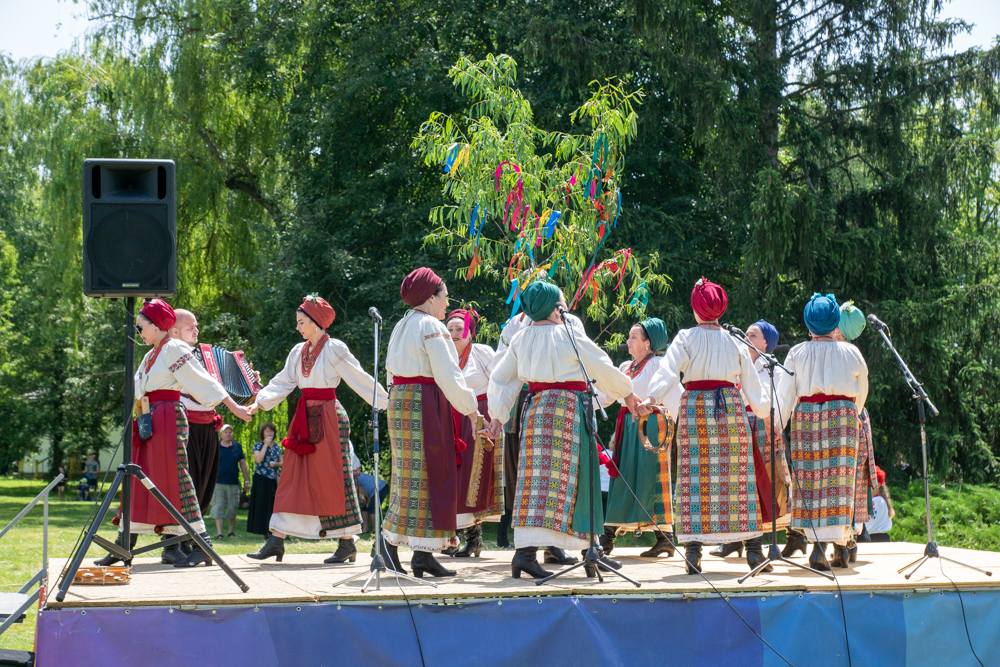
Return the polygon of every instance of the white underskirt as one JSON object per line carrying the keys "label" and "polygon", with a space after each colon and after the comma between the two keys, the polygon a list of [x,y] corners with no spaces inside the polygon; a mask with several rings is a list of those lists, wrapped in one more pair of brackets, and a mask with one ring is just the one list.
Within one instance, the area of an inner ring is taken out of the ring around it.
{"label": "white underskirt", "polygon": [[[130,522],[130,532],[140,534],[157,534],[156,525],[137,522]],[[162,525],[159,534],[166,535],[184,535],[188,533],[180,524],[171,524],[169,525]],[[197,533],[201,534],[207,532],[204,520],[201,519],[197,521],[189,522],[193,530]]]}
{"label": "white underskirt", "polygon": [[419,551],[436,552],[449,547],[458,546],[458,542],[457,537],[438,538],[416,537],[399,534],[383,529],[383,536],[386,541],[395,546],[402,546],[407,545],[414,551]]}
{"label": "white underskirt", "polygon": [[854,537],[853,529],[851,525],[842,525],[840,526],[830,526],[816,527],[815,532],[811,526],[802,527],[797,529],[804,533],[808,541],[813,542],[820,542],[837,544],[841,546],[847,546]]}
{"label": "white underskirt", "polygon": [[534,547],[544,548],[549,546],[553,546],[568,550],[574,550],[578,551],[588,548],[589,542],[585,539],[578,538],[559,531],[537,527],[520,527],[514,526],[514,542],[515,548]]}
{"label": "white underskirt", "polygon": [[327,530],[323,536],[319,535],[322,529],[319,517],[286,512],[274,512],[271,517],[269,527],[272,532],[279,532],[289,536],[305,539],[319,540],[324,539],[335,539],[360,534],[362,530],[361,524],[357,524],[343,528],[332,530]]}
{"label": "white underskirt", "polygon": [[697,542],[701,544],[725,544],[757,538],[763,535],[763,531],[754,531],[750,532],[717,533],[703,534],[689,534],[677,533],[677,542],[683,544],[689,542]]}

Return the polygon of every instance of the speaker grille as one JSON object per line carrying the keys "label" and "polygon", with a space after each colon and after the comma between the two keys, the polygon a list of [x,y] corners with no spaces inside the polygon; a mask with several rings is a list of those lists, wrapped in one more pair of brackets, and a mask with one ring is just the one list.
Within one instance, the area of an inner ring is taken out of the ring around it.
{"label": "speaker grille", "polygon": [[91,229],[87,244],[87,255],[91,265],[92,289],[96,291],[143,288],[150,290],[166,290],[172,287],[168,282],[168,272],[173,254],[173,240],[165,225],[168,211],[166,204],[95,204],[91,205]]}

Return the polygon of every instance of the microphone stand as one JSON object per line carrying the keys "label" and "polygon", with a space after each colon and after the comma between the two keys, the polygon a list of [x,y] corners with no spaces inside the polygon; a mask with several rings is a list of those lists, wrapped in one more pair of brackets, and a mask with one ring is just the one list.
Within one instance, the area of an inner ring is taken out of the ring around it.
{"label": "microphone stand", "polygon": [[[771,490],[771,519],[770,542],[767,557],[747,574],[738,579],[738,583],[744,583],[747,579],[756,576],[770,564],[776,562],[781,562],[834,581],[834,576],[830,573],[817,570],[792,560],[783,556],[777,542],[776,463],[776,440],[775,407],[777,399],[777,392],[775,382],[775,369],[780,368],[791,377],[795,373],[785,366],[773,355],[760,350],[748,339],[743,331],[727,325],[726,330],[737,340],[758,353],[759,357],[763,360],[769,375],[771,399],[769,410],[770,427],[769,434]],[[755,445],[751,441],[751,448]]]}
{"label": "microphone stand", "polygon": [[926,414],[928,409],[932,416],[938,416],[939,412],[927,395],[922,385],[911,372],[906,363],[894,346],[889,336],[887,327],[873,316],[869,316],[869,322],[881,337],[903,373],[904,379],[912,393],[912,397],[916,404],[920,429],[920,433],[925,504],[925,516],[927,543],[921,557],[897,570],[900,575],[908,570],[904,577],[908,580],[929,558],[936,558],[969,568],[991,577],[992,572],[940,555],[937,543],[934,538],[934,532],[931,514],[927,457]]}
{"label": "microphone stand", "polygon": [[[372,446],[374,467],[373,471],[375,500],[375,518],[373,527],[374,553],[369,572],[361,588],[361,593],[366,593],[373,579],[375,580],[375,591],[381,591],[381,574],[390,571],[397,579],[401,578],[415,583],[429,585],[436,588],[436,584],[400,572],[395,569],[390,570],[386,567],[382,552],[383,539],[381,533],[382,518],[381,509],[382,498],[379,483],[380,479],[379,458],[380,449],[379,428],[379,418],[377,402],[380,340],[382,318],[376,309],[373,307],[368,310],[373,323],[373,346],[374,350],[373,375],[375,379],[371,404],[371,425],[373,442]],[[334,588],[366,576],[364,572],[352,575],[333,584]]]}
{"label": "microphone stand", "polygon": [[[588,481],[590,497],[589,510],[589,536],[590,546],[585,552],[583,560],[536,581],[536,585],[541,585],[581,567],[591,566],[599,582],[603,584],[602,569],[618,576],[639,588],[641,584],[613,567],[605,556],[596,536],[595,523],[595,506],[594,479],[597,475],[597,466],[596,441],[597,425],[595,409],[596,393],[593,381],[588,374],[577,347],[574,332],[570,329],[564,310],[560,307],[559,314],[566,332],[569,337],[582,374],[587,386],[587,399],[583,405],[587,440],[581,447],[589,447],[589,460]],[[597,404],[603,419],[607,420],[607,414],[599,403]]]}

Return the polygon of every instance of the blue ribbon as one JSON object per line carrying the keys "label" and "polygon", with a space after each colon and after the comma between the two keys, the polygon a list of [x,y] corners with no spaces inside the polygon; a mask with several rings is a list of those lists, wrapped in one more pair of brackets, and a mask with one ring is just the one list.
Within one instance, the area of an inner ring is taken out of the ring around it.
{"label": "blue ribbon", "polygon": [[561,216],[561,211],[553,211],[550,215],[543,231],[543,239],[549,239],[553,236],[556,225]]}
{"label": "blue ribbon", "polygon": [[443,167],[443,173],[447,174],[450,173],[453,164],[457,156],[460,149],[459,145],[455,143],[450,150]]}

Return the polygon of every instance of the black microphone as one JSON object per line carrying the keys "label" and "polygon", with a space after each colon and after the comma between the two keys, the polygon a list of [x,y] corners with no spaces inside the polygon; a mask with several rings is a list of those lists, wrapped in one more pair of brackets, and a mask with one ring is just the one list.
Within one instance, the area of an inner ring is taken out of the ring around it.
{"label": "black microphone", "polygon": [[559,312],[561,320],[565,321],[568,310],[564,307],[560,305],[561,306],[557,306],[557,311]]}
{"label": "black microphone", "polygon": [[374,305],[368,309],[368,313],[371,318],[376,321],[380,323],[384,320],[383,319],[378,310]]}
{"label": "black microphone", "polygon": [[745,332],[741,329],[732,324],[726,323],[722,323],[720,326],[728,332],[733,335],[744,336]]}
{"label": "black microphone", "polygon": [[875,315],[870,313],[867,317],[867,321],[875,328],[879,330],[883,330],[889,333],[889,327],[883,322]]}

